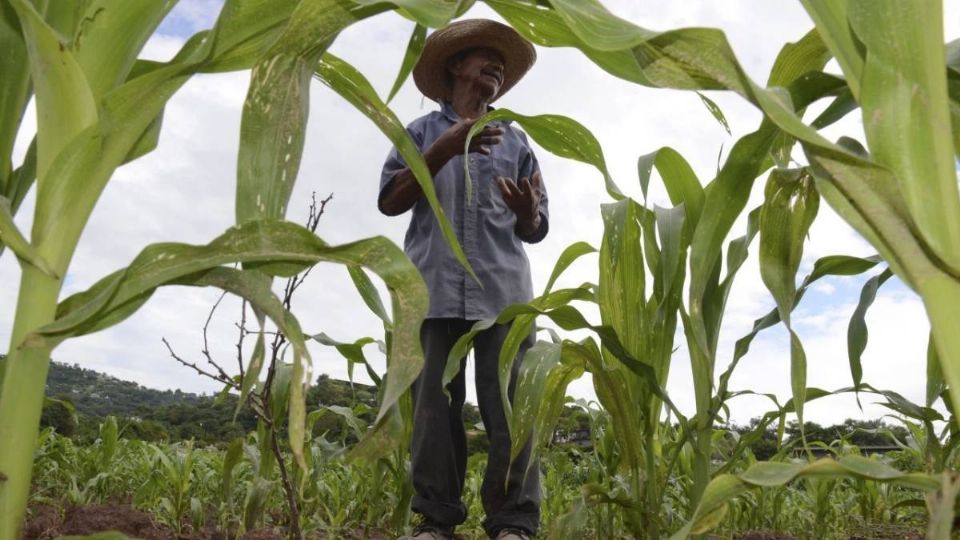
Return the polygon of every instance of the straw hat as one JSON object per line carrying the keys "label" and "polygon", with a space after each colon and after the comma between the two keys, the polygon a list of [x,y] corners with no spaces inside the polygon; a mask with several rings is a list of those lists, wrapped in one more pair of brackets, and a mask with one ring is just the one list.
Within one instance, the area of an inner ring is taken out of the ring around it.
{"label": "straw hat", "polygon": [[423,51],[413,71],[414,80],[421,93],[437,102],[448,96],[446,64],[450,57],[466,49],[484,47],[496,50],[504,59],[504,79],[498,93],[491,101],[495,101],[515,85],[530,68],[536,60],[536,53],[533,45],[508,26],[494,21],[483,19],[468,19],[455,22],[434,32],[426,39]]}

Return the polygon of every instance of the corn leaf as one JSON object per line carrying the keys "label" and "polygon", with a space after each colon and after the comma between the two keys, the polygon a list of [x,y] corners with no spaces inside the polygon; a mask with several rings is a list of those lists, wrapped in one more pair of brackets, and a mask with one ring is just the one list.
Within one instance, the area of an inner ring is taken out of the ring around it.
{"label": "corn leaf", "polygon": [[695,230],[701,214],[704,202],[704,189],[692,168],[679,152],[669,147],[663,147],[653,152],[642,156],[638,160],[638,175],[643,196],[647,197],[650,178],[654,166],[660,175],[671,201],[675,205],[684,204],[686,217],[691,231]]}
{"label": "corn leaf", "polygon": [[240,382],[241,390],[234,413],[234,420],[235,420],[247,398],[250,392],[259,381],[260,374],[264,365],[265,357],[265,339],[262,323],[258,332],[256,341],[245,371],[243,380]]}
{"label": "corn leaf", "polygon": [[347,269],[352,281],[368,308],[383,321],[386,330],[392,330],[393,324],[389,315],[376,288],[370,279],[360,267],[354,266],[348,266]]}
{"label": "corn leaf", "polygon": [[300,0],[230,0],[221,8],[216,25],[216,31],[211,34],[212,45],[210,52],[211,60],[203,66],[203,71],[208,72],[230,71],[251,68],[261,56],[276,40],[285,27]]}
{"label": "corn leaf", "polygon": [[134,2],[123,0],[92,0],[88,4],[76,27],[76,33],[70,37],[72,41],[71,45],[76,61],[83,71],[94,99],[98,100],[110,90],[125,82],[143,46],[175,3],[167,0],[145,0]]}
{"label": "corn leaf", "polygon": [[0,50],[4,51],[0,56],[0,73],[4,73],[4,80],[0,87],[0,194],[12,199],[10,186],[12,171],[12,153],[17,134],[30,96],[30,69],[26,46],[21,33],[20,22],[10,2],[1,2],[0,7]]}
{"label": "corn leaf", "polygon": [[23,163],[16,169],[13,172],[9,179],[6,196],[11,205],[11,215],[15,216],[20,206],[36,179],[37,152],[36,137],[29,144]]}
{"label": "corn leaf", "polygon": [[960,204],[950,124],[943,39],[942,8],[938,1],[907,5],[894,1],[850,0],[848,14],[851,27],[863,41],[867,51],[859,99],[863,112],[863,124],[873,159],[894,174],[919,235],[941,259],[955,271],[960,271]]}
{"label": "corn leaf", "polygon": [[926,360],[926,406],[931,407],[944,391],[945,385],[943,374],[938,354],[932,334],[928,340]]}
{"label": "corn leaf", "polygon": [[550,0],[550,3],[567,24],[579,38],[598,50],[611,51],[630,49],[653,37],[655,34],[638,27],[630,22],[615,16],[611,13],[599,2],[592,0]]}
{"label": "corn leaf", "polygon": [[348,379],[352,384],[353,380],[353,373],[355,365],[359,364],[363,365],[376,386],[380,385],[381,379],[373,370],[366,358],[363,352],[363,347],[369,344],[378,344],[383,347],[382,343],[377,341],[370,337],[361,338],[351,343],[342,342],[332,339],[323,332],[310,336],[311,339],[326,346],[334,347],[348,362]]}
{"label": "corn leaf", "polygon": [[867,311],[874,301],[879,287],[891,277],[892,273],[888,268],[879,274],[870,278],[863,286],[858,304],[849,322],[847,335],[848,355],[854,387],[858,387],[862,381],[862,367],[861,358],[867,344],[868,336],[868,330],[865,318]]}
{"label": "corn leaf", "polygon": [[[655,371],[651,365],[631,355],[616,332],[608,325],[591,325],[578,310],[567,303],[574,299],[589,300],[592,296],[587,288],[557,290],[528,304],[514,304],[506,308],[494,319],[479,321],[453,345],[448,357],[443,379],[444,386],[452,380],[459,366],[459,362],[469,350],[476,335],[496,324],[504,324],[509,323],[523,316],[532,316],[529,328],[532,328],[532,317],[545,316],[562,329],[567,331],[588,330],[599,337],[603,346],[630,371],[644,381],[652,394],[663,401],[677,418],[683,421],[684,417],[667,395],[658,379]],[[501,360],[500,369],[501,381],[509,381],[509,364],[503,360],[516,357],[517,343],[512,344],[512,352],[508,348],[511,344],[506,341],[501,352]],[[508,418],[511,407],[507,406]],[[523,324],[527,324],[525,319],[521,319]]]}
{"label": "corn leaf", "polygon": [[580,241],[572,244],[565,249],[558,258],[556,262],[546,285],[542,296],[548,295],[551,291],[556,281],[571,264],[581,257],[588,254],[597,252],[596,248],[586,242]]}
{"label": "corn leaf", "polygon": [[822,38],[848,78],[850,87],[854,96],[859,96],[860,82],[864,67],[864,53],[862,44],[849,26],[847,14],[849,7],[849,0],[800,0],[804,7],[816,24]]}
{"label": "corn leaf", "polygon": [[[40,183],[35,215],[33,240],[38,249],[52,253],[49,261],[56,268],[66,264],[95,204],[114,171],[126,158],[152,122],[156,120],[166,102],[186,81],[205,56],[205,50],[209,45],[199,34],[187,42],[175,58],[170,63],[131,80],[108,93],[102,102],[100,121],[86,128],[70,141],[57,155],[46,177],[40,172],[40,178],[47,178],[47,187]],[[42,150],[42,136],[38,141],[38,150]]]}
{"label": "corn leaf", "polygon": [[701,101],[717,122],[724,128],[728,135],[732,135],[732,133],[727,120],[721,108],[712,100],[698,91],[697,94],[701,100]]}
{"label": "corn leaf", "polygon": [[[849,276],[861,274],[879,264],[879,257],[863,258],[841,255],[822,257],[814,263],[814,267],[810,274],[805,277],[795,296],[793,309],[795,309],[810,286],[818,280],[828,276]],[[781,322],[779,308],[774,308],[762,317],[755,320],[750,332],[736,341],[732,361],[726,370],[721,374],[720,378],[713,411],[719,410],[721,402],[725,401],[728,397],[727,391],[729,380],[740,360],[746,355],[753,340],[760,332]]]}
{"label": "corn leaf", "polygon": [[444,237],[457,259],[476,281],[477,278],[437,197],[434,182],[428,167],[416,145],[395,115],[379,98],[370,83],[351,65],[329,53],[324,55],[316,67],[316,74],[322,81],[371,119],[377,126],[391,141],[401,154],[413,173],[437,219]]}
{"label": "corn leaf", "polygon": [[538,342],[527,351],[520,366],[513,404],[511,461],[515,460],[528,444],[531,448],[531,458],[527,465],[535,464],[535,455],[552,440],[553,432],[566,400],[566,389],[570,382],[578,378],[583,374],[585,366],[584,362],[568,354],[566,358],[563,357],[563,345],[544,342]]}
{"label": "corn leaf", "polygon": [[637,205],[630,198],[618,202],[601,205],[601,212],[604,222],[604,234],[600,250],[599,265],[598,301],[602,324],[609,326],[621,337],[626,351],[635,358],[643,358],[642,340],[647,338],[647,320],[643,315],[646,303],[644,262],[640,239],[641,231],[637,216]]}
{"label": "corn leaf", "polygon": [[9,201],[0,195],[0,255],[5,246],[9,247],[23,263],[30,264],[49,276],[56,278],[57,274],[37,251],[27,240],[18,229],[11,214]]}
{"label": "corn leaf", "polygon": [[37,124],[38,152],[38,175],[42,184],[53,160],[74,137],[97,120],[97,109],[95,99],[84,73],[71,50],[66,46],[65,39],[47,24],[31,3],[25,0],[11,0],[12,4],[18,15],[27,46],[32,83],[35,92],[39,114]]}
{"label": "corn leaf", "polygon": [[801,342],[792,328],[790,316],[796,301],[796,276],[803,253],[803,243],[819,208],[819,196],[814,186],[813,178],[805,169],[795,170],[775,170],[770,174],[765,190],[765,200],[760,213],[760,270],[762,280],[775,299],[781,319],[790,334],[791,366],[791,384],[794,399],[799,404],[796,411],[799,421],[803,425],[803,393],[806,388],[806,358]]}
{"label": "corn leaf", "polygon": [[291,15],[281,35],[253,68],[248,92],[243,109],[237,170],[236,219],[237,224],[256,219],[278,219],[284,217],[292,190],[299,171],[309,107],[309,85],[316,63],[337,34],[358,19],[339,1],[329,0],[318,2],[300,2]]}
{"label": "corn leaf", "polygon": [[849,455],[836,460],[824,458],[809,464],[796,464],[769,462],[757,463],[738,475],[725,474],[717,476],[708,485],[701,500],[692,517],[671,539],[678,540],[687,538],[690,534],[705,532],[715,525],[710,514],[736,497],[756,487],[769,487],[782,486],[798,478],[825,476],[836,478],[866,479],[882,482],[889,482],[927,491],[937,490],[941,484],[940,480],[933,476],[921,473],[903,473],[879,461],[859,456]]}
{"label": "corn leaf", "polygon": [[416,24],[410,38],[399,72],[386,100],[386,104],[390,103],[411,73],[422,52],[424,46],[426,35],[426,27],[420,24]]}
{"label": "corn leaf", "polygon": [[[26,346],[49,346],[69,337],[93,332],[119,322],[130,315],[147,300],[156,288],[167,284],[210,285],[226,288],[251,300],[258,299],[261,308],[282,329],[295,346],[295,354],[306,364],[309,358],[302,344],[302,335],[295,323],[283,318],[277,308],[271,307],[266,295],[270,288],[257,275],[243,272],[225,277],[220,266],[232,263],[284,262],[305,265],[326,261],[365,266],[383,278],[391,292],[398,330],[393,333],[391,356],[391,375],[387,382],[378,424],[418,374],[423,362],[419,341],[419,323],[426,311],[427,299],[424,283],[415,268],[398,248],[385,239],[376,238],[336,247],[328,246],[306,229],[290,223],[264,221],[233,228],[206,246],[192,246],[184,244],[160,244],[148,247],[126,268],[108,276],[86,291],[72,296],[61,303],[56,321],[30,335],[25,341]],[[303,401],[291,390],[290,401],[290,439],[296,455],[302,443]],[[292,390],[303,380],[296,371]]]}
{"label": "corn leaf", "polygon": [[[394,0],[390,1],[398,8],[400,13],[414,20],[421,25],[434,28],[439,28],[447,25],[453,18],[459,14],[472,3],[464,0]],[[382,4],[382,0],[354,0],[358,5],[374,6]]]}
{"label": "corn leaf", "polygon": [[[530,137],[545,149],[558,156],[575,160],[594,166],[603,176],[607,193],[617,201],[625,197],[613,180],[607,168],[602,149],[599,143],[591,132],[578,122],[565,116],[552,115],[525,116],[504,108],[491,111],[477,120],[468,134],[464,147],[465,154],[468,150],[470,139],[482,130],[486,124],[499,120],[512,120],[518,123]],[[471,181],[469,171],[469,162],[464,159],[464,168],[467,185],[467,196],[471,199]]]}

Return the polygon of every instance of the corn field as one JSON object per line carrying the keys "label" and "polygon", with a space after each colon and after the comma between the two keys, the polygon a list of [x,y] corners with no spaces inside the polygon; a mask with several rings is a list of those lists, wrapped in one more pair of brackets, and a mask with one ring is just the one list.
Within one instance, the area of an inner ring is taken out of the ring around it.
{"label": "corn field", "polygon": [[[493,321],[482,321],[453,348],[450,366],[455,368],[476,333],[494,322],[512,325],[499,360],[504,383],[522,338],[546,323],[554,327],[525,356],[508,416],[516,456],[530,436],[545,459],[545,533],[556,538],[678,538],[759,528],[818,538],[852,534],[843,521],[856,514],[864,527],[912,523],[932,538],[950,538],[959,483],[954,471],[958,423],[952,405],[960,400],[960,203],[956,167],[960,143],[960,42],[944,43],[942,3],[934,0],[800,0],[815,26],[798,42],[761,44],[781,49],[765,83],[750,79],[720,29],[647,30],[608,11],[599,0],[482,0],[536,47],[571,47],[613,78],[662,91],[726,91],[759,111],[757,129],[735,141],[712,178],[698,178],[686,158],[672,148],[646,149],[637,158],[641,200],[626,196],[609,171],[595,135],[576,119],[497,109],[475,123],[474,134],[493,119],[512,119],[545,151],[595,167],[610,200],[600,208],[604,235],[574,243],[561,253],[543,293],[528,304],[510,306]],[[410,166],[455,255],[472,272],[436,196],[427,166],[401,123],[362,73],[327,50],[343,29],[392,10],[415,23],[414,37],[470,12],[475,0],[225,0],[213,28],[196,33],[167,63],[140,59],[144,45],[176,3],[172,0],[0,0],[0,255],[17,259],[22,270],[8,354],[0,365],[0,540],[19,538],[31,495],[88,502],[127,492],[176,530],[210,521],[249,529],[265,520],[293,531],[337,533],[366,525],[396,533],[406,525],[405,443],[410,427],[409,388],[423,364],[418,332],[428,304],[424,281],[400,248],[381,236],[333,246],[285,217],[303,155],[312,79],[317,79],[374,123]],[[271,414],[259,430],[222,452],[121,442],[109,421],[97,446],[83,449],[38,428],[51,353],[64,341],[123,323],[165,286],[214,287],[242,298],[253,310],[258,328],[244,371],[229,382],[242,400],[262,387],[268,336],[281,333],[289,345],[276,378],[269,376]],[[79,240],[115,170],[155,149],[166,104],[193,75],[251,70],[239,133],[234,226],[203,245],[161,243],[144,246],[135,260],[75,295],[60,297]],[[310,335],[273,288],[274,278],[298,275],[322,261],[346,266],[366,306],[383,322],[381,339],[388,358],[375,421],[357,431],[358,444],[337,450],[313,435],[305,392],[312,375]],[[728,387],[732,375],[758,333],[782,323],[788,334],[791,400],[775,404],[755,430],[782,430],[788,416],[803,424],[806,403],[843,392],[875,396],[912,428],[904,450],[912,459],[883,460],[841,447],[826,458],[779,456],[759,463],[745,450],[752,434],[731,441],[717,424],[731,399],[744,393]],[[894,275],[922,300],[930,323],[929,352],[916,366],[927,374],[926,400],[919,404],[862,380],[860,358],[867,341],[866,313],[879,286]],[[810,286],[824,277],[858,275],[873,271],[849,326],[852,386],[828,391],[807,386],[807,354],[790,318]],[[757,252],[763,284],[776,304],[735,346],[733,359],[717,357],[729,295],[752,247]],[[593,452],[571,461],[549,444],[570,383],[590,373],[600,408]],[[876,257],[830,256],[818,259],[809,275],[798,276],[808,231],[825,203],[875,248]],[[266,429],[284,422],[284,447],[302,510],[295,524],[284,521],[276,460]],[[676,361],[690,366],[696,410],[680,410],[665,389]],[[595,279],[578,287],[554,288],[562,274],[581,257],[597,258]],[[861,116],[866,140],[828,140],[822,130],[849,115]],[[14,220],[28,192],[35,196],[31,231],[20,231]],[[396,84],[405,81],[424,43],[411,38]],[[351,510],[349,498],[372,495],[377,486],[391,486],[374,506]],[[645,200],[653,182],[661,182],[671,203],[665,208]],[[24,135],[33,139],[22,163],[13,163],[13,144]],[[29,102],[37,107],[36,133],[20,133]],[[747,210],[749,195],[762,177],[763,204]],[[367,272],[383,281],[391,297],[385,303]],[[823,100],[830,105],[812,119],[806,108]]]}

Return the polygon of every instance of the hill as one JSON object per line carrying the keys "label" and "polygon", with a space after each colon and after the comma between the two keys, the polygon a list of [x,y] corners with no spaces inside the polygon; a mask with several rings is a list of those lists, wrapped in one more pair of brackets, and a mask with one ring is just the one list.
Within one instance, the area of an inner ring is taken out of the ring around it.
{"label": "hill", "polygon": [[160,408],[181,405],[197,404],[211,398],[177,390],[158,390],[145,387],[133,382],[127,381],[74,364],[51,362],[46,387],[46,396],[58,399],[66,399],[73,403],[78,414],[100,417],[111,415],[122,417],[134,417]]}

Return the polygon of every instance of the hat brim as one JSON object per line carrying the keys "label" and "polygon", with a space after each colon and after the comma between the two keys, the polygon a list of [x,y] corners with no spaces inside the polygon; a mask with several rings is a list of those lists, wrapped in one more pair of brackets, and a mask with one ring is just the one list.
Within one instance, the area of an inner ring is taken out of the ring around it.
{"label": "hat brim", "polygon": [[532,66],[537,58],[533,45],[521,36],[511,27],[494,21],[483,19],[469,19],[455,22],[432,33],[425,42],[423,51],[413,71],[413,78],[419,90],[426,96],[436,101],[447,99],[450,91],[447,80],[447,61],[454,55],[464,50],[474,48],[490,48],[497,51],[504,59],[504,72],[503,83],[491,102],[496,100],[512,88]]}

